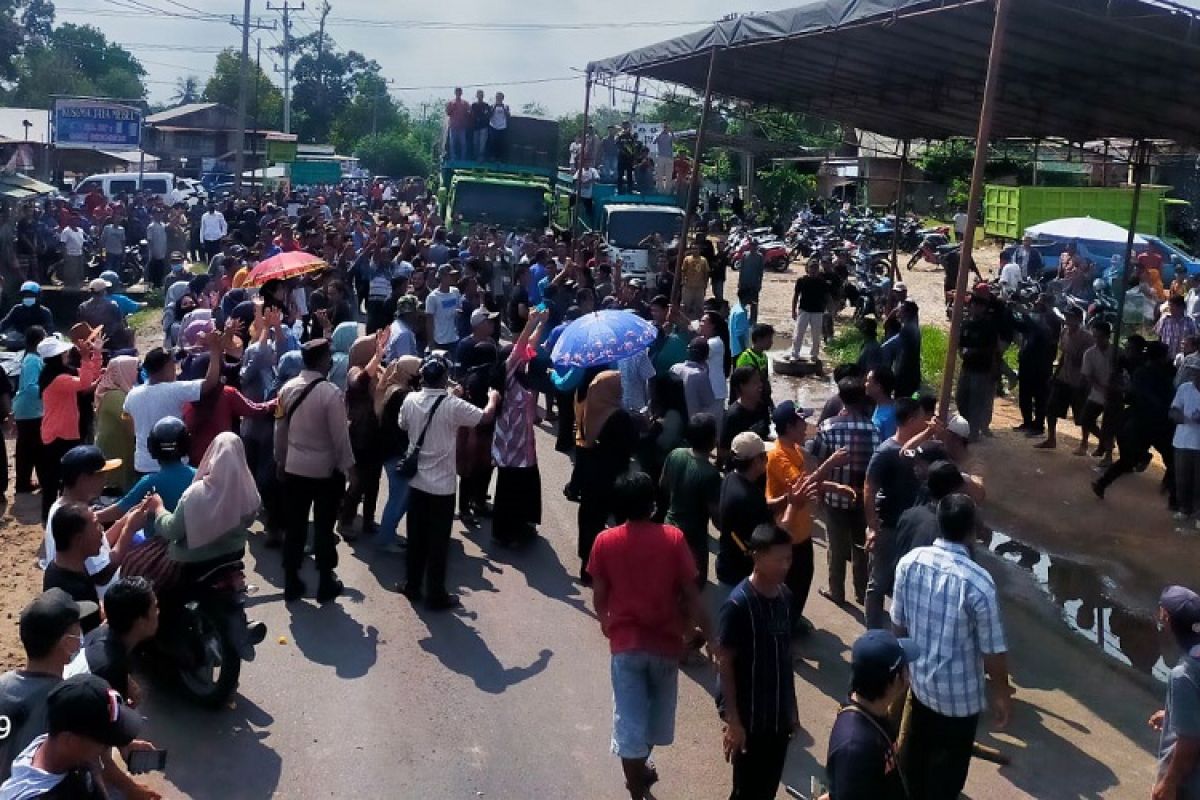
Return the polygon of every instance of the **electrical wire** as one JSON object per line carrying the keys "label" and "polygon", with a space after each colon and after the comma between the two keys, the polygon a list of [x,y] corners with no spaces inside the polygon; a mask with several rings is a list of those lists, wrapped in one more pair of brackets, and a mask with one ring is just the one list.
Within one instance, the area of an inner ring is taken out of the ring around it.
{"label": "electrical wire", "polygon": [[454,84],[421,86],[403,86],[389,87],[389,91],[401,92],[427,90],[442,90],[463,87],[470,87],[474,88],[483,87],[528,85],[580,80],[578,76],[563,76],[561,77],[523,80],[484,82],[462,82]]}

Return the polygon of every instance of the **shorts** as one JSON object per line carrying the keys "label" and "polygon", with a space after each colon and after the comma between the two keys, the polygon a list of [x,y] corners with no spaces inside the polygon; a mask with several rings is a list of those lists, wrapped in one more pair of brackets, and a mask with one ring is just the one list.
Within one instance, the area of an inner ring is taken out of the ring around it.
{"label": "shorts", "polygon": [[613,721],[612,752],[623,759],[646,759],[654,746],[668,745],[673,742],[677,699],[678,660],[642,651],[629,651],[611,655],[611,677],[613,688]]}
{"label": "shorts", "polygon": [[1074,387],[1069,384],[1056,380],[1052,380],[1047,403],[1047,416],[1056,419],[1064,419],[1070,411],[1076,422],[1080,421],[1085,394],[1082,387]]}
{"label": "shorts", "polygon": [[1101,417],[1105,408],[1104,404],[1087,399],[1084,403],[1081,412],[1077,421],[1080,428],[1084,430],[1093,431],[1098,431],[1097,424]]}

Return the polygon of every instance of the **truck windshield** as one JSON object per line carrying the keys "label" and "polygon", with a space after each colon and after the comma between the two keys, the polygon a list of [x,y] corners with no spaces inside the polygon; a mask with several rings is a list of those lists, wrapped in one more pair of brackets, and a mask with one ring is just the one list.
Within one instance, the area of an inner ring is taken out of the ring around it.
{"label": "truck windshield", "polygon": [[535,185],[525,186],[468,181],[462,181],[455,186],[452,213],[461,216],[468,223],[480,222],[509,227],[543,227],[546,223],[546,205],[543,187]]}
{"label": "truck windshield", "polygon": [[608,214],[607,221],[607,240],[614,246],[621,249],[634,249],[652,233],[658,233],[666,244],[678,237],[683,217],[678,211],[615,211]]}

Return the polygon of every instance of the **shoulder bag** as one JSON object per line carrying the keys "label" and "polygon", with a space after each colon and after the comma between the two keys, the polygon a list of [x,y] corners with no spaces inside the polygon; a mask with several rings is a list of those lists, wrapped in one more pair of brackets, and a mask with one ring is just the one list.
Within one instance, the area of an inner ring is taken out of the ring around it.
{"label": "shoulder bag", "polygon": [[397,474],[406,479],[412,479],[417,473],[420,453],[431,422],[441,403],[445,400],[447,395],[442,395],[437,398],[431,409],[416,443],[412,446],[396,468]]}

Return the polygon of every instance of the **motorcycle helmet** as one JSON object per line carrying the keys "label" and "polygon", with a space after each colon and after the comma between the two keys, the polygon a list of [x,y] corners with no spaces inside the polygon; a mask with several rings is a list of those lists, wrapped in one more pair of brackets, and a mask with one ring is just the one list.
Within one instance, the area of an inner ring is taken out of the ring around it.
{"label": "motorcycle helmet", "polygon": [[1092,284],[1093,291],[1097,294],[1102,294],[1108,291],[1108,283],[1102,278],[1096,278]]}
{"label": "motorcycle helmet", "polygon": [[100,273],[99,277],[109,283],[111,287],[121,287],[121,281],[119,276],[115,271],[107,270]]}
{"label": "motorcycle helmet", "polygon": [[152,427],[147,439],[147,446],[150,454],[155,460],[173,462],[182,460],[190,448],[190,435],[183,421],[177,417],[168,416],[161,419]]}

